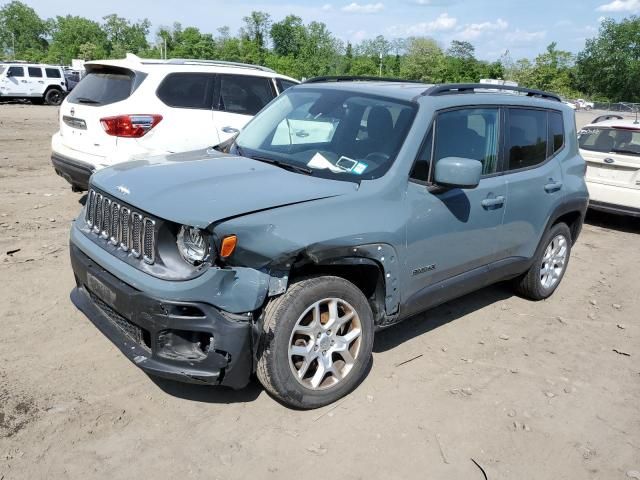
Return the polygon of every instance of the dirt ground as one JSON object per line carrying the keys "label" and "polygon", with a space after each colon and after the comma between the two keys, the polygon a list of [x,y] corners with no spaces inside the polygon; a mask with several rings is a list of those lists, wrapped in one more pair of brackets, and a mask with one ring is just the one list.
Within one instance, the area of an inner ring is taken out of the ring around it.
{"label": "dirt ground", "polygon": [[[484,479],[474,460],[486,471],[487,479],[640,479],[640,422],[640,272],[640,221],[590,213],[561,286],[550,300],[534,303],[516,297],[505,286],[494,286],[449,303],[376,335],[373,368],[361,386],[341,402],[315,411],[292,411],[275,402],[255,382],[243,391],[184,385],[150,378],[134,366],[70,303],[69,294],[74,284],[67,251],[69,225],[80,208],[80,196],[54,174],[49,162],[50,136],[56,129],[57,108],[0,104],[0,479],[128,478],[288,479],[308,472],[317,478],[358,479]],[[578,117],[580,125],[597,115],[593,112]]]}

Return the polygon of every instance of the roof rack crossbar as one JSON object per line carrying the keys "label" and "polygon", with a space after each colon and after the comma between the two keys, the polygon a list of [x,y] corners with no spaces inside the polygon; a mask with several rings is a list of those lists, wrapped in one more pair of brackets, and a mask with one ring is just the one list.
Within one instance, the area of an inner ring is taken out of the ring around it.
{"label": "roof rack crossbar", "polygon": [[555,94],[543,91],[521,87],[496,84],[464,83],[466,84],[447,84],[435,85],[425,90],[422,94],[424,96],[435,96],[453,94],[462,94],[475,93],[476,90],[482,90],[486,91],[499,90],[510,91],[524,93],[528,96],[541,98],[561,102],[560,97]]}
{"label": "roof rack crossbar", "polygon": [[415,82],[417,81],[391,77],[363,76],[318,76],[306,80],[301,83],[311,83],[334,82],[345,82],[368,81],[394,82],[403,83],[423,83],[421,82]]}
{"label": "roof rack crossbar", "polygon": [[217,60],[189,59],[177,58],[173,58],[162,62],[143,62],[143,63],[183,65],[213,65],[243,68],[259,70],[272,73],[276,73],[273,69],[259,65],[236,62]]}

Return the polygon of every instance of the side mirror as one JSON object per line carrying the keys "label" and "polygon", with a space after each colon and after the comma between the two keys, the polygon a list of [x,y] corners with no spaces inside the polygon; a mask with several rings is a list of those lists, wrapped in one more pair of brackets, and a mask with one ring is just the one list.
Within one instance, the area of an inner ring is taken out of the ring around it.
{"label": "side mirror", "polygon": [[10,69],[8,69],[6,76],[9,77],[13,77],[15,76],[13,71]]}
{"label": "side mirror", "polygon": [[437,185],[448,188],[475,188],[479,184],[482,172],[482,163],[477,160],[455,157],[448,157],[440,159],[436,162],[434,174],[434,181]]}

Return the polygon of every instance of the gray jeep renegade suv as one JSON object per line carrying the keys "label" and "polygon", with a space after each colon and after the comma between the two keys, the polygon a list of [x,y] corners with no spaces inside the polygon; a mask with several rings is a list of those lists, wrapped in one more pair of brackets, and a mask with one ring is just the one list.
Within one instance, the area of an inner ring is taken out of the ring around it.
{"label": "gray jeep renegade suv", "polygon": [[561,283],[589,201],[584,179],[585,163],[578,152],[573,111],[552,94],[519,88],[478,85],[429,85],[388,81],[349,81],[345,78],[317,78],[287,90],[256,116],[236,138],[219,148],[130,162],[93,174],[85,207],[71,229],[71,260],[77,283],[71,300],[131,361],[150,374],[183,381],[242,388],[254,373],[272,395],[292,407],[313,408],[328,404],[347,394],[364,378],[370,360],[375,332],[432,307],[498,281],[511,280],[519,293],[535,301],[549,297]]}

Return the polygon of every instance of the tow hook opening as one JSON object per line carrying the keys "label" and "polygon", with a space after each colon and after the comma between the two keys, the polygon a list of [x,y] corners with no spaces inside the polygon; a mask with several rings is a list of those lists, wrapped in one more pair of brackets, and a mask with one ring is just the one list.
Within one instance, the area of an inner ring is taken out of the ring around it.
{"label": "tow hook opening", "polygon": [[196,361],[204,359],[208,355],[213,343],[213,338],[211,334],[207,332],[176,330],[162,330],[158,335],[158,355],[172,359]]}

